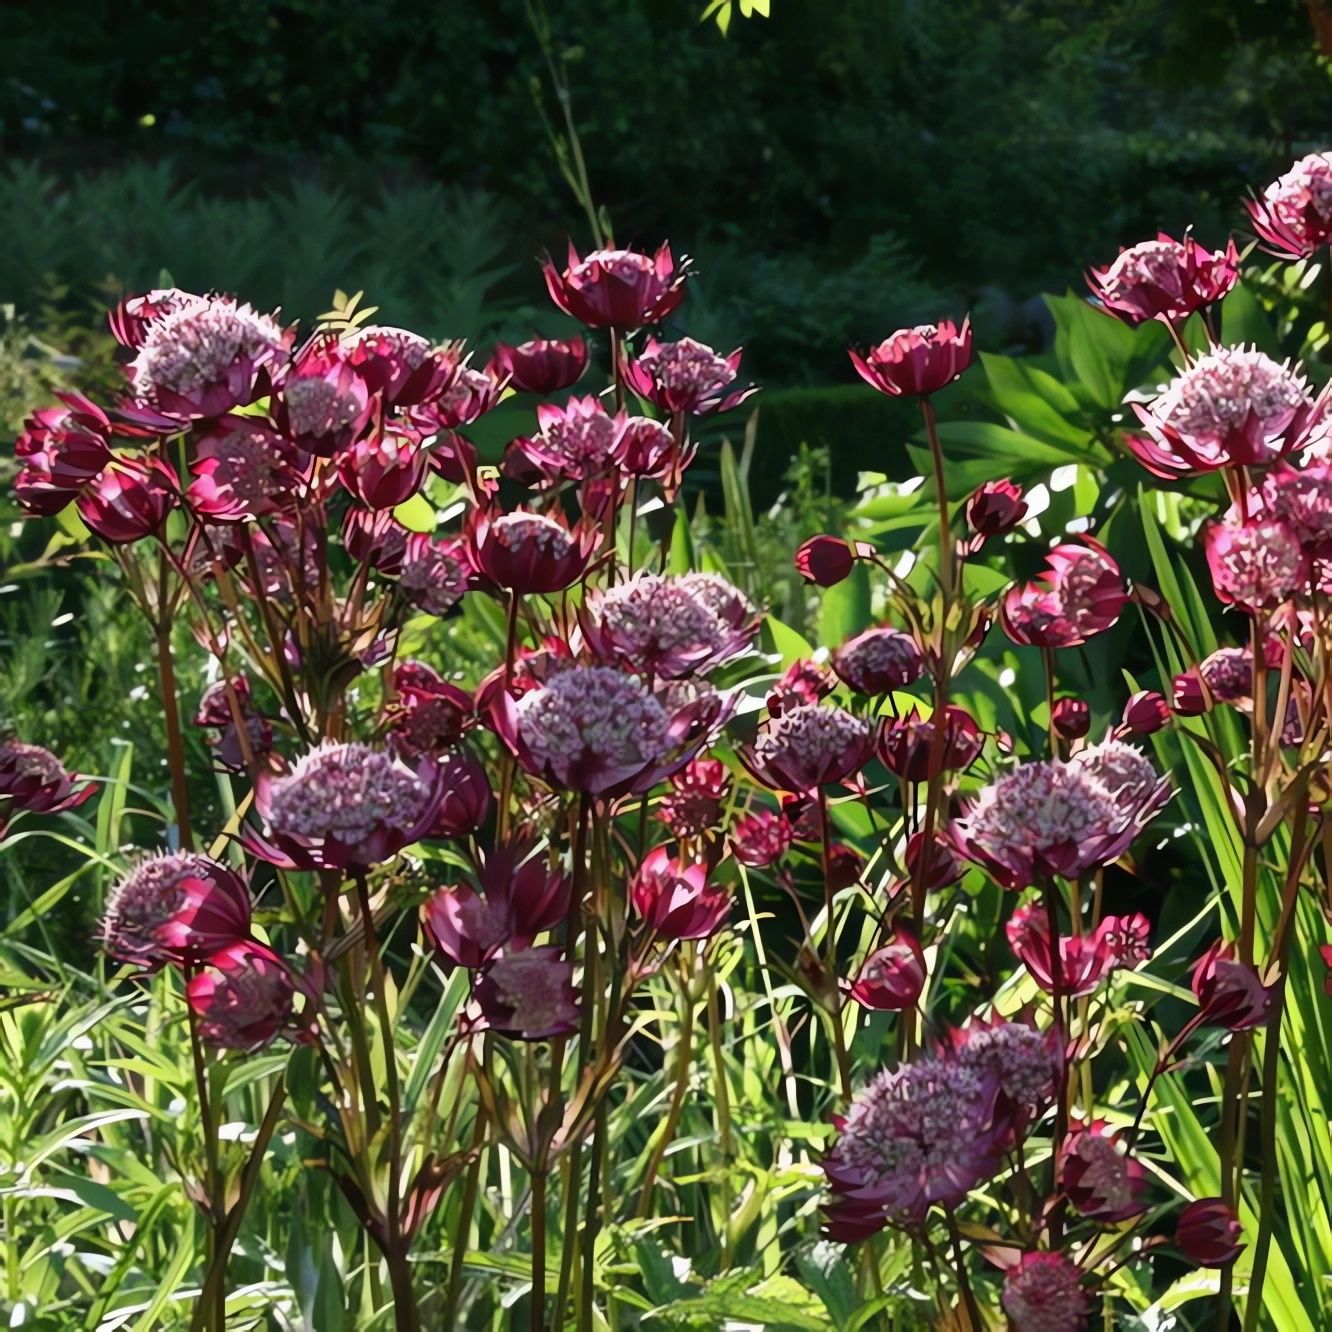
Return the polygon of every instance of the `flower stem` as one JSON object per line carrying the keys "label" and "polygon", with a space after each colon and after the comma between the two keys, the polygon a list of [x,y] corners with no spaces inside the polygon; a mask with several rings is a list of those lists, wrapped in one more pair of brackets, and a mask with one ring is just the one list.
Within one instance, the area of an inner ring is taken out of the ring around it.
{"label": "flower stem", "polygon": [[841,990],[837,985],[837,960],[834,893],[832,873],[829,823],[826,789],[819,785],[818,800],[825,910],[825,953],[823,965],[830,982],[833,1007],[829,1016],[843,1099],[849,1102],[852,1095],[852,1073],[842,1020]]}
{"label": "flower stem", "polygon": [[692,1046],[694,1015],[694,1005],[687,986],[683,985],[679,1027],[673,1076],[673,1090],[666,1117],[655,1131],[655,1140],[641,1180],[636,1214],[639,1219],[646,1219],[651,1212],[653,1188],[657,1174],[678,1128],[688,1090],[692,1060]]}
{"label": "flower stem", "polygon": [[178,692],[172,653],[170,620],[165,617],[156,626],[156,657],[165,726],[168,764],[172,794],[172,803],[181,849],[193,851],[193,835],[191,821],[187,770],[180,719]]}
{"label": "flower stem", "polygon": [[932,403],[927,396],[920,399],[920,406],[931,454],[940,526],[940,547],[939,580],[947,604],[954,589],[954,552],[952,544],[951,527],[945,479],[945,470],[943,453],[937,430],[937,416]]}
{"label": "flower stem", "polygon": [[[1051,1157],[1051,1174],[1050,1197],[1056,1196],[1058,1189],[1058,1171],[1059,1153],[1067,1133],[1068,1111],[1067,1082],[1067,1050],[1069,1038],[1064,1012],[1061,942],[1056,886],[1052,879],[1043,885],[1050,943],[1051,993],[1055,1028],[1061,1043],[1060,1062]],[[1062,1239],[1063,1222],[1061,1205],[1056,1204],[1050,1215],[1051,1247],[1057,1247]]]}
{"label": "flower stem", "polygon": [[952,1209],[947,1209],[946,1214],[948,1230],[953,1250],[960,1295],[967,1312],[970,1327],[980,1330],[984,1326],[970,1281],[956,1218]]}
{"label": "flower stem", "polygon": [[546,1248],[546,1217],[548,1173],[544,1165],[533,1170],[531,1181],[531,1288],[529,1322],[530,1332],[544,1332],[545,1322]]}

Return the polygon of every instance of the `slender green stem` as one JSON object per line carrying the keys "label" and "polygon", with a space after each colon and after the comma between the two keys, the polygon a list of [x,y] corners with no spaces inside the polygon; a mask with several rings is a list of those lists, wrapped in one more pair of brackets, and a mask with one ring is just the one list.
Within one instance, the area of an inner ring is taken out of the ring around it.
{"label": "slender green stem", "polygon": [[955,553],[953,549],[950,518],[945,480],[945,465],[941,444],[938,436],[936,412],[929,397],[920,399],[920,406],[931,454],[940,528],[940,554],[939,575],[940,585],[945,591],[946,600],[950,598],[954,587],[954,567]]}
{"label": "slender green stem", "polygon": [[648,1217],[652,1211],[653,1189],[657,1174],[678,1128],[688,1090],[691,1069],[694,1015],[694,1004],[686,985],[681,985],[682,1001],[673,1077],[673,1090],[666,1117],[655,1131],[652,1149],[642,1177],[636,1214],[641,1219]]}
{"label": "slender green stem", "polygon": [[970,1327],[980,1330],[984,1326],[971,1284],[955,1215],[952,1209],[948,1209],[946,1213],[947,1226],[952,1245],[960,1295],[967,1312]]}
{"label": "slender green stem", "polygon": [[[1066,1052],[1069,1040],[1069,1033],[1065,1018],[1064,1006],[1060,926],[1055,882],[1050,879],[1043,888],[1050,944],[1051,991],[1055,1030],[1061,1042],[1061,1055],[1051,1158],[1051,1175],[1050,1196],[1054,1197],[1058,1190],[1058,1163],[1068,1124],[1067,1067]],[[1061,1243],[1063,1225],[1062,1206],[1056,1204],[1051,1213],[1050,1226],[1052,1248]]]}
{"label": "slender green stem", "polygon": [[[720,1005],[718,999],[716,977],[709,975],[707,1000],[709,1045],[714,1067],[716,1113],[718,1132],[718,1142],[723,1168],[720,1173],[722,1192],[722,1211],[728,1222],[731,1214],[730,1168],[734,1157],[731,1122],[729,1086],[723,1052]],[[725,1222],[722,1228],[721,1267],[724,1271],[730,1263],[729,1240]]]}
{"label": "slender green stem", "polygon": [[832,996],[833,1007],[829,1017],[842,1095],[848,1103],[852,1096],[852,1070],[842,1020],[841,990],[836,983],[838,966],[834,893],[831,859],[830,834],[826,790],[821,785],[818,790],[822,868],[824,887],[825,919],[825,952],[823,964],[825,971],[826,989]]}
{"label": "slender green stem", "polygon": [[156,656],[166,736],[167,757],[172,793],[172,804],[181,848],[190,852],[194,845],[190,811],[188,776],[180,718],[178,693],[172,653],[170,622],[165,619],[155,627]]}
{"label": "slender green stem", "polygon": [[444,1306],[439,1327],[452,1328],[459,1326],[457,1317],[461,1295],[463,1267],[479,1192],[480,1178],[483,1166],[486,1119],[483,1109],[478,1107],[474,1126],[472,1147],[475,1154],[466,1174],[457,1228],[454,1235]]}
{"label": "slender green stem", "polygon": [[530,1332],[545,1332],[546,1252],[546,1218],[548,1171],[542,1165],[531,1173],[531,1288],[529,1319]]}

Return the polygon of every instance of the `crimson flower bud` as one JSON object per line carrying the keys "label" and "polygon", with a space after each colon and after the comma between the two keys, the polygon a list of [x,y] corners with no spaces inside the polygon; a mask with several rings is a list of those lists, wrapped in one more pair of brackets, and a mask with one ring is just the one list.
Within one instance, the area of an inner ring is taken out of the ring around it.
{"label": "crimson flower bud", "polygon": [[496,381],[507,381],[517,391],[546,396],[572,386],[583,375],[588,363],[588,348],[586,340],[580,335],[568,340],[536,338],[517,345],[498,343],[487,368]]}
{"label": "crimson flower bud", "polygon": [[687,940],[708,938],[724,925],[732,905],[731,897],[723,887],[707,883],[707,866],[700,863],[687,864],[670,855],[665,846],[652,849],[644,858],[631,891],[631,903],[651,935],[664,940]]}
{"label": "crimson flower bud", "polygon": [[877,1011],[903,1011],[914,1007],[923,992],[927,971],[923,950],[914,936],[904,929],[898,929],[887,942],[868,957],[862,965],[858,978],[849,988],[850,996],[865,1008]]}
{"label": "crimson flower bud", "polygon": [[795,567],[805,580],[826,588],[838,584],[851,574],[857,555],[847,540],[826,534],[808,538],[798,549],[794,558]]}
{"label": "crimson flower bud", "polygon": [[1200,715],[1208,711],[1213,703],[1211,697],[1196,667],[1174,677],[1172,684],[1172,708],[1178,715],[1189,716]]}
{"label": "crimson flower bud", "polygon": [[792,842],[792,831],[789,824],[780,814],[766,810],[759,810],[736,820],[730,832],[732,852],[740,863],[753,868],[762,868],[773,864],[785,854]]}
{"label": "crimson flower bud", "polygon": [[454,965],[470,969],[479,968],[492,959],[510,937],[509,919],[502,905],[491,901],[466,883],[438,889],[421,907],[422,928],[429,942]]}
{"label": "crimson flower bud", "polygon": [[1204,1267],[1225,1267],[1242,1252],[1242,1227],[1234,1210],[1223,1199],[1214,1197],[1195,1200],[1182,1209],[1176,1224],[1175,1245],[1193,1262]]}
{"label": "crimson flower bud", "polygon": [[1272,993],[1271,987],[1263,986],[1255,968],[1236,960],[1232,946],[1218,940],[1200,958],[1193,971],[1191,985],[1202,1011],[1200,1017],[1202,1025],[1219,1026],[1231,1031],[1249,1030],[1265,1025],[1268,1019]]}
{"label": "crimson flower bud", "polygon": [[491,791],[485,768],[477,758],[466,750],[458,750],[443,757],[439,762],[440,780],[444,791],[437,815],[428,836],[444,840],[468,836],[475,832],[486,822],[491,804]]}
{"label": "crimson flower bud", "polygon": [[627,475],[655,477],[669,472],[675,450],[675,438],[667,427],[651,418],[639,416],[627,418],[618,431],[611,452],[616,465]]}
{"label": "crimson flower bud", "polygon": [[338,465],[339,479],[350,494],[368,508],[379,510],[395,508],[415,494],[424,478],[428,461],[417,437],[403,432],[388,431],[378,437],[370,437],[357,441],[341,455]]}
{"label": "crimson flower bud", "polygon": [[293,1027],[296,986],[288,967],[273,950],[252,940],[231,944],[209,957],[204,968],[187,982],[186,1000],[198,1019],[199,1036],[205,1044],[219,1048],[249,1050],[259,1049]]}
{"label": "crimson flower bud", "polygon": [[1162,694],[1150,690],[1136,692],[1128,701],[1123,711],[1121,723],[1115,730],[1117,735],[1147,735],[1161,730],[1170,720],[1170,707]]}
{"label": "crimson flower bud", "polygon": [[966,545],[967,554],[976,554],[989,539],[1009,532],[1025,518],[1028,511],[1022,488],[1007,478],[986,482],[971,495],[965,507],[965,517],[973,535]]}
{"label": "crimson flower bud", "polygon": [[983,737],[975,720],[963,709],[949,705],[945,711],[945,737],[939,746],[935,744],[936,725],[933,717],[923,718],[915,711],[891,721],[880,731],[879,754],[886,767],[896,775],[910,782],[925,782],[938,771],[965,769],[978,756],[983,743]]}
{"label": "crimson flower bud", "polygon": [[86,487],[77,500],[78,512],[88,527],[111,544],[128,544],[157,532],[177,500],[177,479],[173,470],[162,460],[146,462],[135,459],[117,458]]}
{"label": "crimson flower bud", "polygon": [[589,327],[607,327],[626,332],[659,322],[678,307],[684,296],[684,284],[689,274],[688,259],[676,265],[668,243],[661,246],[653,257],[631,250],[598,250],[581,257],[570,243],[566,268],[561,273],[548,258],[542,266],[549,294],[558,307]]}
{"label": "crimson flower bud", "polygon": [[1051,716],[1052,724],[1057,734],[1066,741],[1074,741],[1086,736],[1090,728],[1091,717],[1089,705],[1083,700],[1066,695],[1055,702]]}
{"label": "crimson flower bud", "polygon": [[857,373],[872,387],[889,396],[929,396],[959,378],[972,361],[972,333],[968,317],[960,328],[950,321],[899,330],[864,354],[852,350],[849,354]]}

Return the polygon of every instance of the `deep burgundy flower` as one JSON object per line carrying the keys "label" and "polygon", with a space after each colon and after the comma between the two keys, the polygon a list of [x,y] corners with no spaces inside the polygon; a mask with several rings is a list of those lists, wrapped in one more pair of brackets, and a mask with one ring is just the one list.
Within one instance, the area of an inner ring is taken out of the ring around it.
{"label": "deep burgundy flower", "polygon": [[396,746],[405,754],[440,753],[457,744],[475,719],[475,705],[471,695],[465,690],[445,680],[429,666],[415,660],[405,660],[394,666],[393,677],[394,701],[388,711],[391,732]]}
{"label": "deep burgundy flower", "polygon": [[1309,257],[1332,242],[1332,152],[1312,153],[1295,162],[1289,170],[1266,187],[1261,197],[1245,202],[1255,230],[1267,249],[1284,259],[1297,260]]}
{"label": "deep burgundy flower", "polygon": [[1120,569],[1107,550],[1092,539],[1083,536],[1079,544],[1067,543],[1054,547],[1048,556],[1046,570],[1029,584],[1011,586],[1001,602],[1000,621],[1007,635],[1018,644],[1058,648],[1076,646],[1114,626],[1129,600]]}
{"label": "deep burgundy flower", "polygon": [[838,891],[860,882],[865,866],[865,859],[853,846],[839,842],[830,842],[827,851],[827,881],[833,891]]}
{"label": "deep burgundy flower", "polygon": [[805,705],[792,708],[771,720],[752,745],[741,747],[740,758],[751,773],[761,782],[775,790],[803,794],[846,779],[863,767],[873,753],[874,731],[870,724],[841,708],[817,705]]}
{"label": "deep burgundy flower", "polygon": [[197,1018],[200,1037],[205,1044],[219,1048],[252,1051],[268,1045],[280,1035],[292,1033],[296,1026],[295,1001],[297,987],[288,967],[272,949],[251,940],[227,945],[208,958],[205,967],[186,983],[186,1000]]}
{"label": "deep burgundy flower", "polygon": [[1125,735],[1146,735],[1155,733],[1168,724],[1171,714],[1169,705],[1159,691],[1147,690],[1134,693],[1127,702],[1123,711],[1120,724],[1115,729],[1116,738]]}
{"label": "deep burgundy flower", "polygon": [[511,935],[517,946],[527,947],[537,935],[557,927],[568,918],[572,887],[569,877],[557,868],[553,868],[542,854],[531,854],[531,843],[520,838],[505,845],[497,846],[487,853],[479,879],[488,899],[500,905],[507,914]]}
{"label": "deep burgundy flower", "polygon": [[905,853],[905,867],[911,880],[919,873],[926,891],[938,891],[958,881],[963,874],[963,866],[940,832],[936,832],[927,844],[923,829],[913,834],[908,840]]}
{"label": "deep burgundy flower", "polygon": [[458,367],[451,383],[428,401],[412,409],[409,415],[415,424],[435,431],[450,432],[474,423],[498,403],[504,387],[503,383],[486,372],[464,365]]}
{"label": "deep burgundy flower", "polygon": [[[193,721],[193,725],[218,732],[208,740],[221,770],[235,773],[244,772],[252,761],[263,758],[271,752],[273,737],[272,727],[266,718],[254,711],[251,705],[251,686],[247,676],[237,675],[227,679],[215,681],[204,690]],[[233,713],[232,697],[237,705]]]}
{"label": "deep burgundy flower", "polygon": [[341,529],[342,546],[353,559],[389,576],[395,576],[401,573],[410,531],[395,520],[390,512],[365,509],[357,505],[349,505],[344,513]]}
{"label": "deep burgundy flower", "polygon": [[583,482],[599,476],[615,465],[616,442],[625,420],[622,414],[611,416],[597,397],[572,397],[562,407],[544,403],[537,406],[538,434],[514,440],[509,447],[510,452],[520,455],[537,473],[544,485],[552,485],[561,480]]}
{"label": "deep burgundy flower", "polygon": [[358,440],[338,456],[338,476],[343,486],[357,501],[371,509],[391,509],[403,503],[419,490],[427,470],[427,457],[417,434],[399,429],[387,429],[381,433]]}
{"label": "deep burgundy flower", "polygon": [[174,311],[203,299],[195,294],[173,287],[151,290],[145,294],[126,297],[114,308],[108,312],[108,326],[119,345],[136,350],[141,346],[149,328],[153,322]]}
{"label": "deep burgundy flower", "polygon": [[885,766],[898,777],[910,782],[923,782],[943,771],[963,770],[973,762],[980,752],[984,738],[975,720],[962,708],[950,705],[945,710],[945,735],[941,742],[936,740],[936,723],[933,715],[925,718],[915,709],[886,723],[879,732],[878,753]]}
{"label": "deep burgundy flower", "polygon": [[849,995],[865,1008],[877,1011],[901,1011],[915,1007],[924,989],[927,971],[923,950],[913,935],[904,928],[898,928],[888,940],[865,959],[856,980],[849,987]]}
{"label": "deep burgundy flower", "polygon": [[1010,480],[1001,479],[985,482],[968,499],[965,509],[965,517],[972,534],[965,548],[968,554],[977,554],[988,540],[1011,531],[1027,516],[1028,508],[1022,488]]}
{"label": "deep burgundy flower", "polygon": [[469,969],[480,968],[497,956],[511,936],[511,922],[503,904],[490,901],[469,884],[459,884],[440,888],[423,903],[421,909],[422,928],[430,944],[453,965]]}
{"label": "deep burgundy flower", "polygon": [[808,538],[797,551],[794,560],[795,567],[805,580],[825,588],[836,585],[849,576],[858,557],[856,550],[850,543],[839,537],[824,534]]}
{"label": "deep burgundy flower", "polygon": [[1183,370],[1151,404],[1133,406],[1148,434],[1125,436],[1125,445],[1150,472],[1167,479],[1229,467],[1265,465],[1303,447],[1327,424],[1323,398],[1312,398],[1306,379],[1289,365],[1277,363],[1254,348],[1221,346],[1201,356]]}
{"label": "deep burgundy flower", "polygon": [[43,747],[12,740],[0,740],[0,832],[14,813],[21,811],[48,814],[75,808],[91,797],[96,788],[93,784],[67,771],[55,755]]}
{"label": "deep burgundy flower", "polygon": [[677,439],[666,426],[648,417],[636,416],[626,418],[620,426],[612,447],[611,456],[617,467],[627,475],[667,480],[676,466]]}
{"label": "deep burgundy flower", "polygon": [[1280,519],[1260,518],[1238,521],[1233,518],[1208,524],[1203,533],[1203,546],[1216,594],[1220,600],[1249,612],[1272,609],[1308,589],[1310,577],[1310,562],[1290,524]]}
{"label": "deep burgundy flower", "polygon": [[178,482],[175,473],[168,464],[158,458],[148,461],[118,456],[80,492],[76,503],[79,514],[90,529],[112,544],[128,544],[151,535],[160,528],[177,501]]}
{"label": "deep burgundy flower", "polygon": [[1008,1021],[996,1015],[988,1021],[972,1018],[962,1027],[948,1030],[939,1047],[974,1072],[995,1076],[1000,1086],[995,1112],[996,1129],[1004,1146],[1011,1146],[1057,1095],[1064,1062],[1064,1038],[1056,1027],[1041,1030],[1028,1020]]}
{"label": "deep burgundy flower", "polygon": [[725,925],[733,900],[724,887],[710,883],[707,864],[684,861],[672,855],[667,847],[659,846],[644,856],[630,891],[631,904],[650,936],[667,941],[694,940],[709,938]]}
{"label": "deep burgundy flower", "polygon": [[721,819],[723,806],[730,789],[729,771],[720,759],[695,758],[670,779],[671,791],[657,806],[657,816],[677,838],[701,837],[716,828]]}
{"label": "deep burgundy flower", "polygon": [[475,509],[463,534],[472,568],[496,586],[521,594],[560,592],[583,576],[598,537],[588,524],[570,528],[563,518],[520,510],[505,514],[486,509]]}
{"label": "deep burgundy flower", "polygon": [[863,354],[853,350],[848,354],[858,374],[875,389],[890,396],[929,396],[959,378],[972,362],[972,333],[968,317],[959,328],[951,321],[899,330],[884,341]]}
{"label": "deep burgundy flower", "polygon": [[187,503],[206,522],[237,522],[290,510],[300,495],[305,479],[305,469],[300,453],[290,441],[255,416],[228,415],[219,419],[196,443],[190,468],[194,478],[186,490]]}
{"label": "deep burgundy flower", "polygon": [[768,694],[765,705],[770,716],[774,718],[798,706],[812,705],[831,694],[837,687],[836,677],[827,665],[808,659],[800,659],[791,664]]}
{"label": "deep burgundy flower", "polygon": [[548,258],[542,267],[548,291],[557,306],[585,325],[627,332],[661,321],[681,304],[690,267],[687,259],[677,266],[666,243],[651,257],[632,250],[596,250],[581,258],[570,243],[566,268],[561,274]]}
{"label": "deep burgundy flower", "polygon": [[457,538],[439,538],[423,533],[412,533],[406,540],[397,586],[409,602],[417,609],[433,616],[442,616],[448,613],[468,590],[471,571],[470,557],[463,541]]}
{"label": "deep burgundy flower", "polygon": [[884,626],[868,629],[840,646],[832,655],[832,666],[839,678],[855,692],[866,695],[877,695],[905,687],[920,678],[925,668],[924,656],[910,635],[893,628]]}
{"label": "deep burgundy flower", "polygon": [[437,814],[427,836],[433,839],[447,840],[471,836],[483,826],[489,816],[492,803],[492,793],[485,765],[469,749],[457,748],[438,757],[439,778],[443,793]]}
{"label": "deep burgundy flower", "polygon": [[306,753],[288,772],[263,771],[255,781],[254,806],[267,827],[267,837],[248,827],[241,836],[246,847],[258,857],[284,868],[334,869],[360,872],[391,859],[399,850],[431,832],[446,792],[442,767],[432,756],[423,756],[412,766],[396,755],[357,743],[326,743]]}
{"label": "deep burgundy flower", "polygon": [[[652,677],[668,679],[709,672],[743,651],[757,632],[758,620],[752,611],[735,624],[713,609],[721,604],[715,589],[703,594],[694,575],[677,576],[644,573],[589,596],[578,618],[588,645],[602,661],[618,663]],[[731,601],[738,606],[749,604],[738,590],[731,588]]]}
{"label": "deep burgundy flower", "polygon": [[1239,961],[1234,955],[1233,945],[1217,940],[1202,956],[1193,969],[1191,985],[1200,1007],[1200,1019],[1204,1025],[1219,1026],[1231,1031],[1244,1031],[1264,1026],[1268,1021],[1273,988],[1262,983],[1255,968]]}
{"label": "deep burgundy flower", "polygon": [[1071,742],[1085,737],[1090,729],[1091,719],[1090,707],[1084,699],[1067,696],[1057,699],[1051,713],[1051,722],[1056,732],[1063,740]]}
{"label": "deep burgundy flower", "polygon": [[99,407],[75,392],[59,393],[60,405],[40,409],[27,418],[13,449],[23,464],[14,484],[16,498],[25,509],[41,515],[55,514],[72,502],[84,485],[96,478],[112,458],[108,444],[113,428],[109,418]]}
{"label": "deep burgundy flower", "polygon": [[230,868],[208,857],[185,851],[144,859],[121,878],[109,894],[102,924],[102,938],[105,951],[116,960],[145,968],[154,968],[167,961],[196,966],[224,947],[250,938],[251,898],[245,882]]}
{"label": "deep burgundy flower", "polygon": [[410,331],[390,326],[366,325],[347,336],[341,353],[364,381],[371,393],[380,395],[385,403],[402,408],[414,406],[439,396],[453,383],[460,365],[461,348],[459,344],[431,345],[427,339]]}
{"label": "deep burgundy flower", "polygon": [[279,377],[292,337],[272,318],[226,296],[202,296],[174,304],[147,323],[129,372],[136,398],[156,412],[182,420],[217,417],[250,404],[269,392],[275,377]]}
{"label": "deep burgundy flower", "polygon": [[498,343],[488,367],[492,377],[499,382],[507,381],[515,390],[544,397],[572,386],[583,374],[588,363],[588,348],[586,340],[580,335],[567,340],[536,338],[517,345]]}
{"label": "deep burgundy flower", "polygon": [[558,946],[545,946],[509,952],[494,960],[479,976],[473,985],[473,997],[487,1026],[491,1029],[518,1039],[537,1040],[572,1034],[579,1028],[579,995],[573,984],[573,966],[561,957]]}
{"label": "deep burgundy flower", "polygon": [[1108,312],[1133,325],[1152,319],[1179,325],[1191,315],[1223,297],[1235,286],[1239,276],[1239,257],[1233,239],[1228,240],[1225,250],[1208,251],[1188,232],[1180,242],[1161,232],[1155,240],[1141,242],[1121,251],[1117,259],[1107,267],[1088,270],[1087,281],[1096,299]]}
{"label": "deep burgundy flower", "polygon": [[1103,1120],[1096,1120],[1070,1133],[1062,1145],[1059,1156],[1059,1185],[1079,1215],[1103,1222],[1118,1222],[1145,1211],[1149,1180],[1145,1169],[1124,1140]]}
{"label": "deep burgundy flower", "polygon": [[276,427],[306,452],[325,458],[335,456],[362,435],[376,413],[376,401],[363,373],[352,362],[355,344],[321,334],[302,347],[273,396],[270,409]]}
{"label": "deep burgundy flower", "polygon": [[1175,1244],[1188,1259],[1199,1266],[1219,1268],[1229,1265],[1242,1251],[1243,1228],[1233,1208],[1221,1198],[1202,1198],[1189,1203],[1181,1212],[1176,1223]]}
{"label": "deep burgundy flower", "polygon": [[1087,1294],[1081,1284],[1082,1272],[1071,1260],[1057,1252],[1026,1252],[1005,1274],[1001,1303],[1016,1332],[1079,1332],[1086,1327],[1091,1305]]}
{"label": "deep burgundy flower", "polygon": [[[1106,916],[1091,933],[1059,939],[1060,993],[1067,996],[1078,996],[1090,993],[1118,967],[1138,967],[1150,957],[1149,925],[1145,916],[1135,913],[1129,916]],[[1053,961],[1048,921],[1044,906],[1038,902],[1019,906],[1006,925],[1006,934],[1016,956],[1045,993],[1053,993]]]}
{"label": "deep burgundy flower", "polygon": [[701,416],[732,409],[756,391],[753,387],[725,391],[736,380],[742,355],[740,348],[723,358],[706,345],[686,337],[674,342],[663,343],[650,336],[644,349],[636,360],[627,360],[624,365],[624,378],[633,391],[652,402],[658,409],[668,414],[683,413]]}
{"label": "deep burgundy flower", "polygon": [[737,819],[730,830],[732,853],[740,863],[753,868],[767,867],[780,859],[790,847],[793,837],[790,825],[779,813],[766,810],[756,810]]}

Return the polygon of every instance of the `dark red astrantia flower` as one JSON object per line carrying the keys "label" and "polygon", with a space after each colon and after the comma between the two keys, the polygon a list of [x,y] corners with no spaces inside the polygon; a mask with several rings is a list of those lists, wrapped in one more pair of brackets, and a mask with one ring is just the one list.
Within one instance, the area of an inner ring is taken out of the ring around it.
{"label": "dark red astrantia flower", "polygon": [[1087,280],[1094,296],[1104,309],[1133,325],[1155,318],[1177,326],[1197,311],[1224,297],[1234,286],[1239,276],[1239,256],[1232,238],[1224,250],[1208,251],[1188,232],[1180,242],[1161,232],[1155,240],[1141,242],[1121,251],[1116,260],[1104,268],[1088,270]]}
{"label": "dark red astrantia flower", "polygon": [[561,273],[548,258],[542,266],[547,288],[555,304],[583,324],[592,327],[608,327],[624,333],[659,322],[677,308],[684,296],[684,284],[689,274],[689,260],[676,264],[667,243],[651,257],[633,250],[596,250],[581,258],[570,243],[566,269]]}
{"label": "dark red astrantia flower", "polygon": [[900,330],[863,354],[853,350],[848,354],[858,374],[875,389],[889,396],[929,396],[956,380],[972,362],[972,333],[968,318],[960,328],[950,321]]}
{"label": "dark red astrantia flower", "polygon": [[515,390],[544,397],[572,386],[582,375],[588,363],[588,348],[586,340],[580,335],[569,340],[536,338],[517,345],[498,343],[487,368],[497,382],[507,381]]}

